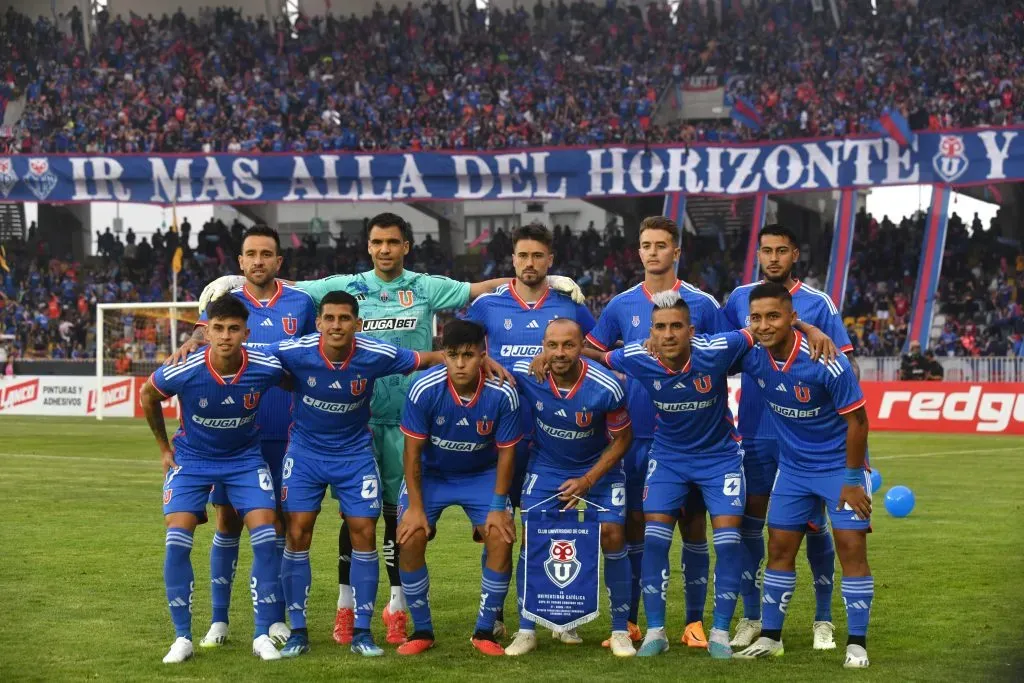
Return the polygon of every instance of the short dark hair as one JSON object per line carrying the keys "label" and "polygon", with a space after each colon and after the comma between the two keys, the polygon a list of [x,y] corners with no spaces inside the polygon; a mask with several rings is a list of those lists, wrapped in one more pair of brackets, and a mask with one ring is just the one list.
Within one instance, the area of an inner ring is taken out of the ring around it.
{"label": "short dark hair", "polygon": [[553,242],[552,232],[544,225],[538,222],[533,222],[524,226],[517,228],[513,233],[512,238],[513,248],[520,240],[531,240],[539,242],[545,245],[550,252]]}
{"label": "short dark hair", "polygon": [[677,223],[672,219],[665,216],[650,216],[641,221],[638,234],[642,237],[643,232],[647,230],[662,230],[668,232],[671,236],[674,243],[678,243],[680,233]]}
{"label": "short dark hair", "polygon": [[322,314],[323,309],[325,305],[349,305],[354,316],[358,318],[359,312],[359,307],[357,299],[351,294],[342,290],[335,290],[324,295],[320,301],[318,308],[318,316]]}
{"label": "short dark hair", "polygon": [[768,281],[757,285],[750,291],[749,298],[750,303],[759,299],[774,298],[787,301],[792,305],[792,296],[787,288],[780,283],[772,282]]}
{"label": "short dark hair", "polygon": [[222,296],[210,303],[206,310],[207,319],[211,321],[217,318],[223,318],[240,319],[244,322],[247,322],[249,315],[249,310],[241,300],[234,296],[228,294]]}
{"label": "short dark hair", "polygon": [[370,233],[374,227],[386,228],[395,227],[399,228],[405,242],[413,243],[413,236],[411,226],[400,216],[394,213],[389,212],[385,212],[376,215],[369,219],[367,226],[367,240],[369,237]]}
{"label": "short dark hair", "polygon": [[667,290],[656,293],[652,296],[653,309],[652,314],[660,310],[677,309],[682,311],[686,314],[687,320],[691,319],[690,307],[684,299],[674,290]]}
{"label": "short dark hair", "polygon": [[485,346],[486,334],[483,327],[470,321],[455,319],[446,324],[443,331],[441,346],[447,350],[453,350],[465,346],[474,346],[482,348]]}
{"label": "short dark hair", "polygon": [[790,241],[794,248],[799,249],[799,243],[795,233],[790,229],[780,224],[777,223],[764,226],[759,232],[758,241],[759,247],[763,237],[767,235],[783,237]]}
{"label": "short dark hair", "polygon": [[239,248],[241,254],[247,238],[255,236],[267,237],[272,238],[275,244],[276,253],[281,254],[281,247],[279,234],[277,230],[265,225],[254,225],[246,230],[243,234]]}

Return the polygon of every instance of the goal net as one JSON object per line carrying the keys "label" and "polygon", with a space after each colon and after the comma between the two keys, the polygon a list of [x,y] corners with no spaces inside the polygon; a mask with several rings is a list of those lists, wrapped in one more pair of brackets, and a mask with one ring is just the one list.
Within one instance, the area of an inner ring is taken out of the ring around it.
{"label": "goal net", "polygon": [[[194,324],[199,318],[198,302],[155,302],[140,303],[98,304],[96,326],[96,364],[97,392],[102,390],[104,379],[116,376],[148,376],[192,334]],[[98,401],[96,413],[97,419],[102,419],[102,401]]]}

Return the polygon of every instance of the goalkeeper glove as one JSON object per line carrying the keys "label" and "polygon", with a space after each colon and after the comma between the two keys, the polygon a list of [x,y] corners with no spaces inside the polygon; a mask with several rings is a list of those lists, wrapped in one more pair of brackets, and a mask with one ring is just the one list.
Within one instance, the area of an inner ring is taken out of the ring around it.
{"label": "goalkeeper glove", "polygon": [[568,296],[577,304],[583,304],[585,301],[585,297],[579,286],[569,277],[553,275],[548,275],[547,282],[549,287],[559,292]]}
{"label": "goalkeeper glove", "polygon": [[199,301],[199,311],[201,315],[210,303],[236,288],[244,285],[246,279],[242,276],[236,275],[231,275],[218,278],[207,285],[202,292]]}

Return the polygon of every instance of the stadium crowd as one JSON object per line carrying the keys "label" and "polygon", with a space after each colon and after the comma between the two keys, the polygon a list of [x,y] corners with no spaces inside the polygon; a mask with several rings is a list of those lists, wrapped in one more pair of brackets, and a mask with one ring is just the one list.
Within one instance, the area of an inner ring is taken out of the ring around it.
{"label": "stadium crowd", "polygon": [[[370,17],[299,17],[292,27],[283,20],[243,17],[231,9],[204,9],[199,15],[111,16],[101,10],[87,50],[79,14],[31,18],[9,9],[1,17],[0,102],[24,93],[28,99],[20,124],[6,144],[10,152],[141,152],[218,151],[263,152],[374,149],[492,149],[527,146],[845,135],[865,131],[885,106],[896,106],[918,130],[1024,121],[1024,8],[1010,0],[879,1],[876,15],[868,2],[840,3],[844,20],[837,28],[828,11],[815,12],[811,1],[739,3],[723,19],[703,15],[698,2],[680,2],[674,17],[664,5],[539,1],[530,9],[479,11],[474,2],[464,2],[457,18],[448,2],[377,9]],[[657,126],[652,122],[660,97],[673,85],[709,73],[730,84],[730,94],[749,96],[765,121],[756,132],[724,120]]]}
{"label": "stadium crowd", "polygon": [[[88,359],[95,348],[95,303],[171,301],[171,258],[180,244],[185,254],[178,280],[178,301],[195,301],[206,283],[222,274],[235,273],[243,225],[212,220],[196,232],[186,217],[178,230],[157,230],[150,239],[137,237],[131,227],[123,236],[97,232],[98,255],[80,263],[51,253],[48,241],[39,239],[33,225],[26,240],[9,241],[5,246],[7,271],[0,270],[0,343],[10,345],[9,355],[22,357]],[[938,356],[1024,356],[1024,252],[995,243],[994,230],[985,230],[976,215],[969,225],[955,214],[950,221],[939,295],[939,309],[944,321],[943,331],[932,347]],[[899,356],[905,341],[923,231],[923,216],[904,218],[897,223],[862,212],[858,215],[853,256],[843,314],[858,355]],[[555,225],[555,267],[551,272],[573,277],[587,293],[587,303],[596,316],[614,295],[644,278],[636,250],[629,248],[621,227],[612,222],[600,230],[592,224],[577,232]],[[723,302],[739,281],[746,241],[735,235],[723,241],[685,234],[680,276]],[[326,234],[285,241],[283,278],[313,279],[332,274],[366,271],[373,267],[363,246],[342,235]],[[407,261],[407,268],[471,281],[512,272],[510,236],[499,229],[481,254],[455,261],[430,237],[415,245]],[[162,323],[137,316],[133,336],[115,334],[108,342],[108,357],[118,357],[123,344],[136,344],[133,353],[141,360],[157,360],[167,353]],[[822,287],[832,237],[826,233],[818,244],[803,244],[798,272],[809,285]]]}

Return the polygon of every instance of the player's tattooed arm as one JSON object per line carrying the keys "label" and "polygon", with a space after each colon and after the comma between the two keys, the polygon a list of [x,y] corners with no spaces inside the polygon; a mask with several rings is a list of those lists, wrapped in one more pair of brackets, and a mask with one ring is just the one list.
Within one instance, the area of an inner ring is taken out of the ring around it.
{"label": "player's tattooed arm", "polygon": [[632,430],[628,424],[621,429],[611,432],[611,441],[598,460],[587,473],[580,477],[566,480],[559,488],[559,500],[566,502],[565,510],[574,508],[578,503],[577,497],[584,497],[590,488],[622,460],[632,441]]}
{"label": "player's tattooed arm", "polygon": [[823,357],[827,363],[835,360],[839,352],[833,341],[826,334],[816,327],[798,319],[794,324],[794,327],[806,336],[811,353],[811,359],[815,361]]}
{"label": "player's tattooed arm", "polygon": [[846,459],[847,478],[844,483],[837,509],[842,509],[844,504],[848,504],[860,517],[867,519],[871,513],[871,500],[866,491],[863,480],[869,429],[869,422],[866,410],[863,406],[843,415],[847,424]]}
{"label": "player's tattooed arm", "polygon": [[430,526],[426,516],[423,504],[421,482],[421,458],[425,439],[412,437],[406,434],[404,440],[403,462],[405,477],[405,485],[408,497],[408,506],[402,515],[397,528],[397,543],[401,545],[414,537],[416,533],[422,532],[427,539],[430,534]]}
{"label": "player's tattooed arm", "polygon": [[855,356],[855,354],[851,351],[845,353],[846,356],[851,366],[852,371],[857,379],[860,380],[861,376],[861,370]]}
{"label": "player's tattooed arm", "polygon": [[190,339],[185,342],[172,354],[165,360],[164,365],[174,365],[182,363],[186,358],[190,354],[207,344],[206,333],[206,325],[196,325]]}
{"label": "player's tattooed arm", "polygon": [[150,380],[143,385],[140,399],[147,422],[156,440],[161,453],[161,459],[164,475],[171,469],[177,467],[174,457],[173,449],[168,439],[161,401],[166,398],[155,387]]}

